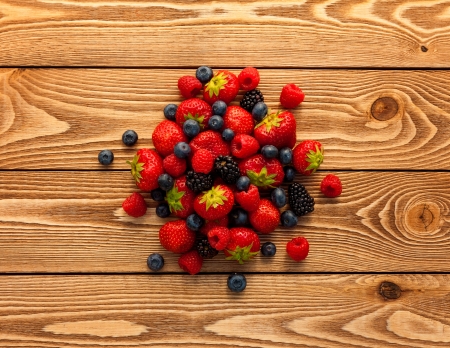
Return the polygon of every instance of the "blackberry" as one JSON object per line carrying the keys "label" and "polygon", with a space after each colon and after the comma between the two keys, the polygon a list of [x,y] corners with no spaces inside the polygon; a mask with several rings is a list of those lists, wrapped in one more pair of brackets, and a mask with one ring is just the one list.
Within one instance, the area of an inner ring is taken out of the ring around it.
{"label": "blackberry", "polygon": [[211,246],[206,236],[201,238],[197,239],[196,244],[196,248],[202,258],[212,258],[218,254],[219,252]]}
{"label": "blackberry", "polygon": [[228,155],[229,156],[219,155],[215,160],[214,166],[215,170],[224,181],[225,183],[230,184],[234,184],[241,176],[239,168],[237,162],[234,161],[232,157]]}
{"label": "blackberry", "polygon": [[248,91],[244,94],[242,101],[241,99],[240,103],[240,106],[246,110],[251,113],[253,109],[254,106],[259,102],[263,102],[264,98],[260,90],[256,89]]}
{"label": "blackberry", "polygon": [[294,183],[289,185],[288,190],[288,194],[289,204],[296,216],[302,216],[306,214],[314,211],[314,198],[310,196],[305,188],[302,184],[298,183]]}
{"label": "blackberry", "polygon": [[212,188],[213,184],[213,179],[212,175],[208,174],[198,173],[191,170],[187,172],[186,177],[186,184],[188,188],[195,192],[207,191],[208,190]]}

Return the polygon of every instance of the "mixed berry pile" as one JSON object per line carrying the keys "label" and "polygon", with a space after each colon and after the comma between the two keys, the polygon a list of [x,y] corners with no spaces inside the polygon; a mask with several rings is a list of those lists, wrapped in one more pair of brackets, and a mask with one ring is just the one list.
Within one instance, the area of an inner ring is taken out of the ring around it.
{"label": "mixed berry pile", "polygon": [[[272,233],[278,226],[294,227],[300,217],[314,211],[314,200],[302,184],[294,181],[297,173],[304,175],[312,175],[323,162],[324,152],[322,144],[315,140],[296,141],[296,121],[293,113],[288,110],[298,107],[304,101],[304,93],[296,84],[286,84],[280,94],[280,103],[284,110],[270,111],[265,103],[262,91],[257,89],[260,79],[258,70],[252,67],[244,68],[238,76],[227,70],[212,71],[208,66],[202,66],[196,70],[195,76],[181,76],[178,81],[178,88],[184,99],[180,104],[168,104],[163,111],[165,118],[155,128],[152,134],[153,148],[140,148],[129,163],[137,187],[143,192],[150,192],[152,199],[159,202],[155,213],[162,218],[174,216],[179,220],[166,222],[159,230],[160,244],[167,250],[180,255],[178,262],[181,269],[191,274],[199,273],[205,260],[223,253],[227,260],[234,260],[241,264],[252,259],[258,254],[269,257],[275,255],[276,247],[271,241],[261,245],[259,235]],[[148,210],[142,193],[135,192],[123,202],[123,208],[128,215],[135,217],[143,216]],[[287,243],[286,250],[292,260],[301,261],[308,255],[309,243],[304,237],[298,236]],[[335,197],[341,194],[342,186],[337,175],[329,174],[321,181],[321,192],[328,197]],[[228,280],[228,285],[232,291],[242,291],[245,286],[245,277],[241,274],[232,274]],[[165,261],[159,253],[152,253],[147,260],[150,269],[157,271],[163,267]],[[123,143],[132,147],[137,141],[138,135],[130,129],[123,134]],[[113,159],[112,151],[104,150],[99,155],[100,164],[110,164]],[[238,103],[236,99],[240,90],[245,91]],[[288,186],[287,191],[280,186],[284,183]]]}

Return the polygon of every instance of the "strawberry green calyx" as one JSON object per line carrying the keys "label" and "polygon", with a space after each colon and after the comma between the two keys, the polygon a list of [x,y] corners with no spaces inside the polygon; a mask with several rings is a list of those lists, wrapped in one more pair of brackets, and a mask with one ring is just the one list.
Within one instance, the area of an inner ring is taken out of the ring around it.
{"label": "strawberry green calyx", "polygon": [[210,99],[213,95],[218,96],[221,89],[224,89],[228,81],[226,77],[223,72],[221,72],[212,78],[205,86],[205,89],[209,94]]}
{"label": "strawberry green calyx", "polygon": [[144,163],[140,162],[138,162],[139,160],[139,155],[135,155],[132,161],[127,161],[125,162],[131,166],[131,173],[136,182],[139,183],[142,177],[140,173],[143,169],[143,167]]}
{"label": "strawberry green calyx", "polygon": [[251,253],[251,249],[253,245],[253,243],[249,244],[251,245],[242,248],[239,246],[236,247],[234,251],[228,250],[227,250],[230,255],[231,256],[226,257],[226,260],[235,260],[239,262],[239,264],[244,264],[244,261],[246,261],[250,260],[258,254],[258,251],[252,252]]}
{"label": "strawberry green calyx", "polygon": [[166,195],[166,199],[169,206],[169,209],[171,213],[178,211],[185,209],[184,208],[181,202],[181,200],[185,193],[185,191],[178,191],[178,187],[171,187],[173,188],[169,190]]}
{"label": "strawberry green calyx", "polygon": [[189,120],[190,119],[194,120],[199,123],[199,124],[202,130],[205,126],[204,121],[205,117],[206,116],[197,114],[192,115],[189,111],[188,114],[184,116],[185,120]]}
{"label": "strawberry green calyx", "polygon": [[324,158],[323,149],[319,149],[319,148],[316,144],[315,149],[317,151],[311,150],[310,150],[308,154],[305,156],[307,157],[306,162],[310,163],[306,169],[307,170],[311,170],[313,174],[314,173],[323,161]]}
{"label": "strawberry green calyx", "polygon": [[266,128],[266,132],[269,133],[272,128],[273,127],[277,127],[277,128],[281,126],[281,122],[285,119],[279,117],[280,111],[271,114],[269,110],[269,114],[259,123],[255,126],[255,130],[256,129],[264,125],[265,125]]}
{"label": "strawberry green calyx", "polygon": [[276,173],[268,175],[267,167],[263,167],[260,172],[261,173],[255,173],[257,172],[251,170],[247,170],[246,173],[250,180],[253,185],[260,187],[265,187],[263,188],[269,187],[273,188],[275,187],[271,185],[276,181],[275,178],[277,175]]}
{"label": "strawberry green calyx", "polygon": [[220,185],[213,187],[210,190],[202,192],[205,194],[201,197],[200,203],[206,203],[206,211],[211,207],[216,208],[220,205],[224,205],[224,201],[228,201],[227,197],[224,196],[225,190],[220,188]]}

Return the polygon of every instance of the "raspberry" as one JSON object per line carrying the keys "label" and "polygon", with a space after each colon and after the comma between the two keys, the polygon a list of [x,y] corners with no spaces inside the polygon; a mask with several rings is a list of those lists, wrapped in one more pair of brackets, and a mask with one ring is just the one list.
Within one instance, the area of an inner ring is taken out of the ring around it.
{"label": "raspberry", "polygon": [[309,252],[309,244],[306,238],[302,237],[296,237],[287,243],[286,248],[286,252],[288,253],[289,257],[293,259],[295,261],[300,261],[304,260],[307,256]]}
{"label": "raspberry", "polygon": [[238,204],[245,210],[249,212],[255,211],[257,210],[260,203],[260,196],[259,192],[258,187],[252,184],[250,184],[248,190],[239,192],[235,192],[235,199]]}
{"label": "raspberry", "polygon": [[252,67],[247,67],[242,70],[238,76],[239,83],[241,88],[242,89],[247,91],[255,89],[258,86],[260,79],[259,73],[257,69]]}
{"label": "raspberry", "polygon": [[251,156],[257,153],[260,147],[258,141],[253,137],[249,135],[245,134],[237,134],[232,140],[230,145],[231,147],[231,151],[232,155],[238,158],[243,159]]}
{"label": "raspberry", "polygon": [[208,240],[210,244],[214,249],[219,250],[224,250],[227,246],[229,242],[231,237],[230,230],[226,227],[217,226],[217,227],[212,228],[208,233]]}
{"label": "raspberry", "polygon": [[195,77],[191,76],[182,76],[178,81],[178,88],[180,92],[184,98],[193,98],[198,94],[199,94],[202,88],[203,87],[201,82]]}
{"label": "raspberry", "polygon": [[214,158],[212,154],[209,150],[205,149],[198,149],[192,157],[191,162],[192,167],[195,172],[200,173],[206,174],[210,173],[213,168],[214,164]]}
{"label": "raspberry", "polygon": [[280,98],[280,102],[284,108],[291,109],[297,107],[304,100],[305,96],[301,89],[297,86],[294,84],[286,84],[283,88],[281,92]]}
{"label": "raspberry", "polygon": [[180,256],[179,260],[178,258],[178,263],[181,269],[187,272],[192,275],[199,273],[202,267],[203,262],[203,258],[200,255],[197,250],[192,250]]}
{"label": "raspberry", "polygon": [[321,183],[321,184],[320,188],[322,193],[327,197],[333,198],[339,196],[342,192],[342,184],[340,180],[336,175],[332,174],[327,174],[324,178]]}
{"label": "raspberry", "polygon": [[139,217],[143,216],[146,212],[147,208],[146,203],[143,196],[139,193],[138,192],[134,192],[134,193],[127,198],[126,198],[122,204],[122,206],[125,212],[129,215],[133,217]]}
{"label": "raspberry", "polygon": [[175,178],[179,177],[179,176],[183,175],[186,170],[186,159],[181,159],[176,156],[173,153],[164,158],[163,163],[163,167],[166,173]]}

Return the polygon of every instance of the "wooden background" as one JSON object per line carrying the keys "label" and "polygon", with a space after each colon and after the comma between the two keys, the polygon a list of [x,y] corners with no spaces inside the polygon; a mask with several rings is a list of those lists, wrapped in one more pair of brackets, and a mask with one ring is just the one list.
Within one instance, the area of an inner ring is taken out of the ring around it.
{"label": "wooden background", "polygon": [[[301,1],[0,0],[0,347],[327,347],[448,347],[450,343],[450,237],[450,1],[331,0]],[[256,66],[261,72],[261,88],[270,107],[279,108],[278,96],[284,83],[297,83],[307,95],[304,103],[294,111],[298,124],[297,139],[319,139],[326,149],[325,161],[315,176],[297,178],[317,200],[315,213],[301,218],[296,229],[279,228],[261,241],[274,241],[280,250],[273,259],[259,258],[243,266],[217,258],[206,262],[201,274],[193,277],[179,271],[176,255],[163,251],[156,234],[163,221],[154,215],[155,204],[148,197],[149,213],[140,219],[129,218],[121,208],[121,202],[136,189],[125,163],[139,147],[151,146],[151,134],[167,103],[181,101],[176,85],[179,76],[193,74],[199,65],[210,65],[213,69],[226,68],[237,73],[245,66]],[[285,243],[298,234],[307,237],[312,247],[308,258],[299,264],[289,260],[283,250]],[[337,173],[344,183],[344,192],[338,199],[324,199],[319,190],[320,181],[326,173]],[[226,287],[227,275],[234,270],[246,273],[248,288],[241,294],[232,294]],[[167,260],[163,273],[150,273],[145,262],[151,252],[161,252]],[[120,142],[123,131],[133,128],[141,137],[135,148],[127,148]],[[97,162],[97,153],[106,147],[114,151],[116,161],[106,169]],[[378,99],[386,101],[377,112]]]}

